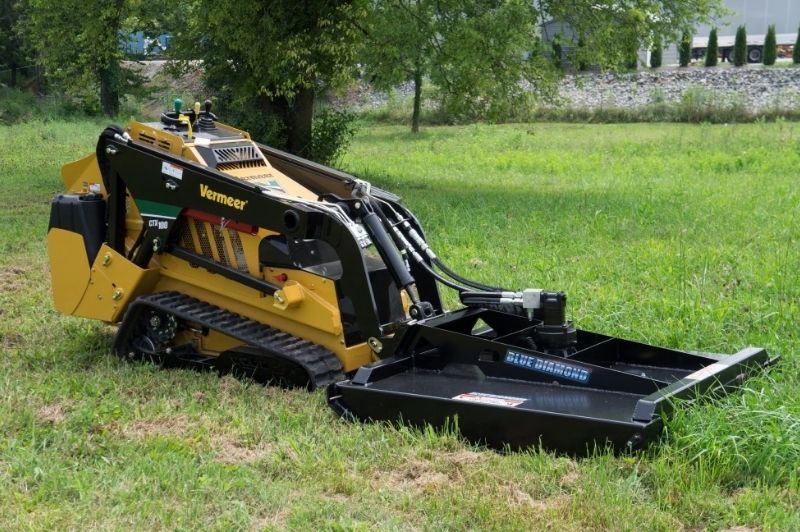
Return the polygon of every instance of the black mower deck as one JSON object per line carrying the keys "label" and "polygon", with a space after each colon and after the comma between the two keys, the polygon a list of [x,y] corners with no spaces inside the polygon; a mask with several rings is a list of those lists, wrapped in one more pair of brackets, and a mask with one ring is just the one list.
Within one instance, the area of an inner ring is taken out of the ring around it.
{"label": "black mower deck", "polygon": [[[361,420],[401,421],[416,425],[456,428],[467,439],[494,447],[523,448],[540,444],[545,448],[581,455],[608,444],[618,450],[639,448],[660,435],[663,415],[669,415],[676,398],[691,398],[702,392],[721,392],[741,382],[751,371],[773,363],[764,349],[748,348],[730,356],[690,353],[660,348],[579,330],[579,350],[568,356],[555,356],[516,345],[515,333],[509,331],[516,323],[522,336],[528,322],[511,315],[486,310],[462,312],[459,316],[414,325],[395,343],[398,355],[358,370],[353,378],[330,386],[328,392],[330,405],[341,415]],[[479,316],[488,323],[502,324],[502,332],[491,328],[475,333],[469,329]]]}

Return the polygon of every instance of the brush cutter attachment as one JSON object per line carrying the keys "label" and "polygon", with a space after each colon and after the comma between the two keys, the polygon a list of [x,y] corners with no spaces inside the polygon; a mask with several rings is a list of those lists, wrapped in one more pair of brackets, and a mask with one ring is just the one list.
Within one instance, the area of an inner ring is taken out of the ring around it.
{"label": "brush cutter attachment", "polygon": [[[751,372],[771,362],[764,349],[747,348],[731,356],[682,352],[574,329],[575,344],[569,348],[537,349],[537,331],[542,324],[516,315],[485,309],[466,309],[413,325],[396,336],[389,347],[394,355],[358,370],[352,379],[332,385],[328,391],[330,405],[343,416],[361,420],[399,420],[416,425],[456,428],[467,439],[493,447],[522,448],[541,444],[544,448],[577,454],[589,453],[596,446],[610,445],[617,450],[638,449],[661,433],[663,415],[668,415],[676,399],[693,398],[697,393],[722,391],[741,382]],[[481,320],[487,326],[475,328]]]}

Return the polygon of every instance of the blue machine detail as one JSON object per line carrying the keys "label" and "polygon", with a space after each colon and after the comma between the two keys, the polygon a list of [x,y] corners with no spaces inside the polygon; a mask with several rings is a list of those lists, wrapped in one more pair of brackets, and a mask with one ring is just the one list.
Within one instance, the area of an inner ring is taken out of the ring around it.
{"label": "blue machine detail", "polygon": [[505,360],[506,363],[550,375],[582,383],[587,383],[592,372],[583,368],[567,364],[544,359],[538,357],[509,350],[506,355]]}

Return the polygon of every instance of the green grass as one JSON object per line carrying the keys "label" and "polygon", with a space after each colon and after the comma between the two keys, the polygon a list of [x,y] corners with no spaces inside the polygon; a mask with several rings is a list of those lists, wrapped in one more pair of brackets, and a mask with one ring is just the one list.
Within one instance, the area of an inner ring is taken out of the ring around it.
{"label": "green grass", "polygon": [[431,128],[414,137],[401,127],[370,127],[359,132],[342,166],[402,196],[421,219],[436,250],[453,266],[485,282],[563,289],[570,295],[570,315],[581,327],[666,346],[725,352],[757,344],[783,356],[781,365],[737,394],[681,411],[669,425],[662,444],[638,455],[616,457],[601,453],[581,461],[537,451],[503,455],[467,445],[451,434],[340,422],[326,406],[322,394],[274,389],[213,375],[117,362],[109,353],[113,328],[56,314],[51,305],[44,239],[50,197],[60,190],[59,165],[92,151],[101,122],[0,125],[0,529],[168,528],[195,529],[329,528],[630,529],[720,529],[737,526],[788,530],[800,528],[800,393],[797,322],[800,317],[800,188],[800,124],[696,125],[544,125]]}

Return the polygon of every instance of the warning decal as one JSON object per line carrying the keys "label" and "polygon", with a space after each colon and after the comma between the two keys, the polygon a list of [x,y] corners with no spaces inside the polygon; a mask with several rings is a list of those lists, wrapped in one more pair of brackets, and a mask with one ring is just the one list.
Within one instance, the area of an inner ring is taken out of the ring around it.
{"label": "warning decal", "polygon": [[684,378],[686,380],[696,381],[700,381],[705,379],[714,374],[728,367],[728,365],[722,362],[717,362],[703,368],[689,375]]}
{"label": "warning decal", "polygon": [[477,392],[469,392],[452,397],[457,400],[502,406],[516,407],[526,401],[526,399],[522,398],[489,394]]}
{"label": "warning decal", "polygon": [[180,166],[175,165],[163,160],[161,168],[162,174],[172,177],[179,180],[182,180],[183,170]]}

